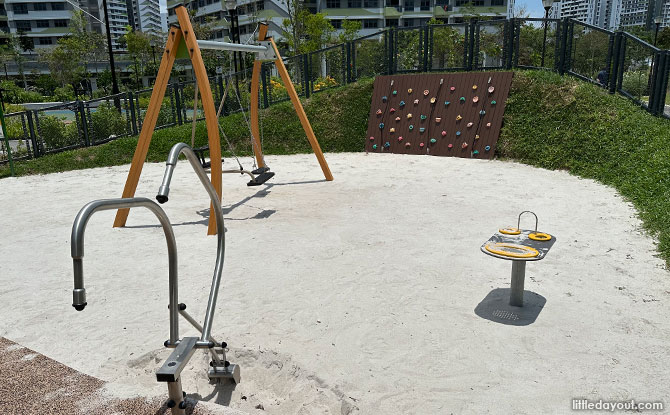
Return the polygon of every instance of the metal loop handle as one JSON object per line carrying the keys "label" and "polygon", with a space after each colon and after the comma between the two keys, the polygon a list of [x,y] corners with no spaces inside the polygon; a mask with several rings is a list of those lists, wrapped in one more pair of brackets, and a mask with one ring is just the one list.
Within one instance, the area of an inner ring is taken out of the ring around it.
{"label": "metal loop handle", "polygon": [[533,214],[534,217],[535,215],[535,232],[537,232],[538,222],[538,218],[536,214],[534,212],[530,211],[522,211],[519,215],[518,217],[517,228],[521,230],[520,225],[521,216],[525,213],[529,213]]}

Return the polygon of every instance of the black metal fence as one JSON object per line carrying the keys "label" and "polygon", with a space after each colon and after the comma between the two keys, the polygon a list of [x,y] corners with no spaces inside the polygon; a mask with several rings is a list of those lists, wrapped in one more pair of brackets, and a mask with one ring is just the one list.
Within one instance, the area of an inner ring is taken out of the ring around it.
{"label": "black metal fence", "polygon": [[[665,104],[669,95],[670,51],[660,49],[626,32],[613,32],[571,19],[525,19],[471,21],[467,23],[434,25],[411,28],[391,28],[341,44],[313,52],[284,59],[297,93],[307,99],[313,94],[363,78],[382,74],[527,68],[548,70],[571,75],[607,88],[610,93],[621,93],[655,115],[670,118],[670,109]],[[88,101],[75,101],[47,108],[5,114],[9,139],[16,145],[15,159],[27,159],[75,148],[96,145],[121,137],[139,134],[152,90],[146,89]],[[203,119],[201,110],[193,111],[195,81],[169,83],[159,114],[157,128],[165,128],[190,122],[193,118]],[[225,115],[249,108],[251,68],[237,73],[210,77],[210,83],[217,106],[228,84],[228,91],[221,114]],[[263,108],[290,99],[272,63],[264,63],[261,71],[260,104]],[[3,142],[0,163],[6,162]]]}

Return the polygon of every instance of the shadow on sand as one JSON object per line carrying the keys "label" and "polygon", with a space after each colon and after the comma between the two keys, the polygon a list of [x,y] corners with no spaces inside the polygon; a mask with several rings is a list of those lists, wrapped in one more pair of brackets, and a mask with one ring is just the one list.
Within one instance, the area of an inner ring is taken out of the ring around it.
{"label": "shadow on sand", "polygon": [[524,291],[524,303],[523,307],[509,306],[510,288],[496,288],[490,292],[477,306],[474,311],[479,317],[501,324],[519,326],[525,326],[534,323],[540,313],[546,304],[546,298],[532,291]]}

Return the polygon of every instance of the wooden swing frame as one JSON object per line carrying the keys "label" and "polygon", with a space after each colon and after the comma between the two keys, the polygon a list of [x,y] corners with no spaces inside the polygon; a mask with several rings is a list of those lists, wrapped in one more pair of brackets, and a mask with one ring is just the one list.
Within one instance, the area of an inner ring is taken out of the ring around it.
{"label": "wooden swing frame", "polygon": [[[221,150],[218,120],[209,81],[200,50],[187,10],[182,4],[174,8],[180,27],[170,27],[161,62],[148,107],[122,195],[123,198],[129,198],[134,196],[156,124],[173,65],[183,40],[186,45],[200,94],[205,117],[211,160],[221,160]],[[332,181],[333,177],[288,73],[274,40],[267,36],[268,25],[262,22],[259,27],[258,42],[269,42],[275,57],[274,62],[318,162],[327,181]],[[250,113],[254,155],[259,168],[267,167],[264,162],[261,146],[258,115],[260,77],[262,61],[257,54],[253,65],[251,85]],[[220,200],[222,193],[222,166],[219,162],[211,164],[211,180]],[[129,212],[127,208],[118,210],[113,227],[121,227],[125,226]],[[210,214],[207,234],[212,235],[216,234],[216,222],[215,215]],[[210,211],[214,208],[210,202]]]}

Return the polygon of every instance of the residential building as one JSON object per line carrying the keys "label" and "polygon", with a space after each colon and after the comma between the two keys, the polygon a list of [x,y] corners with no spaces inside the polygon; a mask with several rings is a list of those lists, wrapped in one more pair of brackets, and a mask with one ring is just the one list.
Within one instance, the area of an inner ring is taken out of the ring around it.
{"label": "residential building", "polygon": [[[388,27],[416,27],[424,24],[433,18],[450,23],[462,22],[467,16],[474,13],[485,18],[505,17],[509,16],[514,5],[513,0],[308,0],[304,4],[310,12],[322,12],[335,28],[340,30],[343,20],[359,20],[362,25],[361,36],[374,33]],[[285,2],[281,0],[243,0],[237,2],[237,11],[239,18],[240,33],[242,41],[252,35],[259,21],[269,22],[269,34],[278,38],[282,37],[282,22],[288,15]],[[195,19],[202,23],[209,20],[215,22],[213,38],[217,39],[229,38],[227,18],[228,14],[226,10],[224,1],[204,0],[192,0],[188,6],[195,11]],[[181,0],[167,0],[168,22],[173,24],[177,20],[173,9],[180,4]]]}
{"label": "residential building", "polygon": [[663,20],[661,27],[670,26],[670,0],[565,0],[554,4],[550,12],[550,18],[571,18],[609,30],[614,30],[634,26],[644,26],[650,29],[655,28],[653,23],[655,15],[660,15]]}

